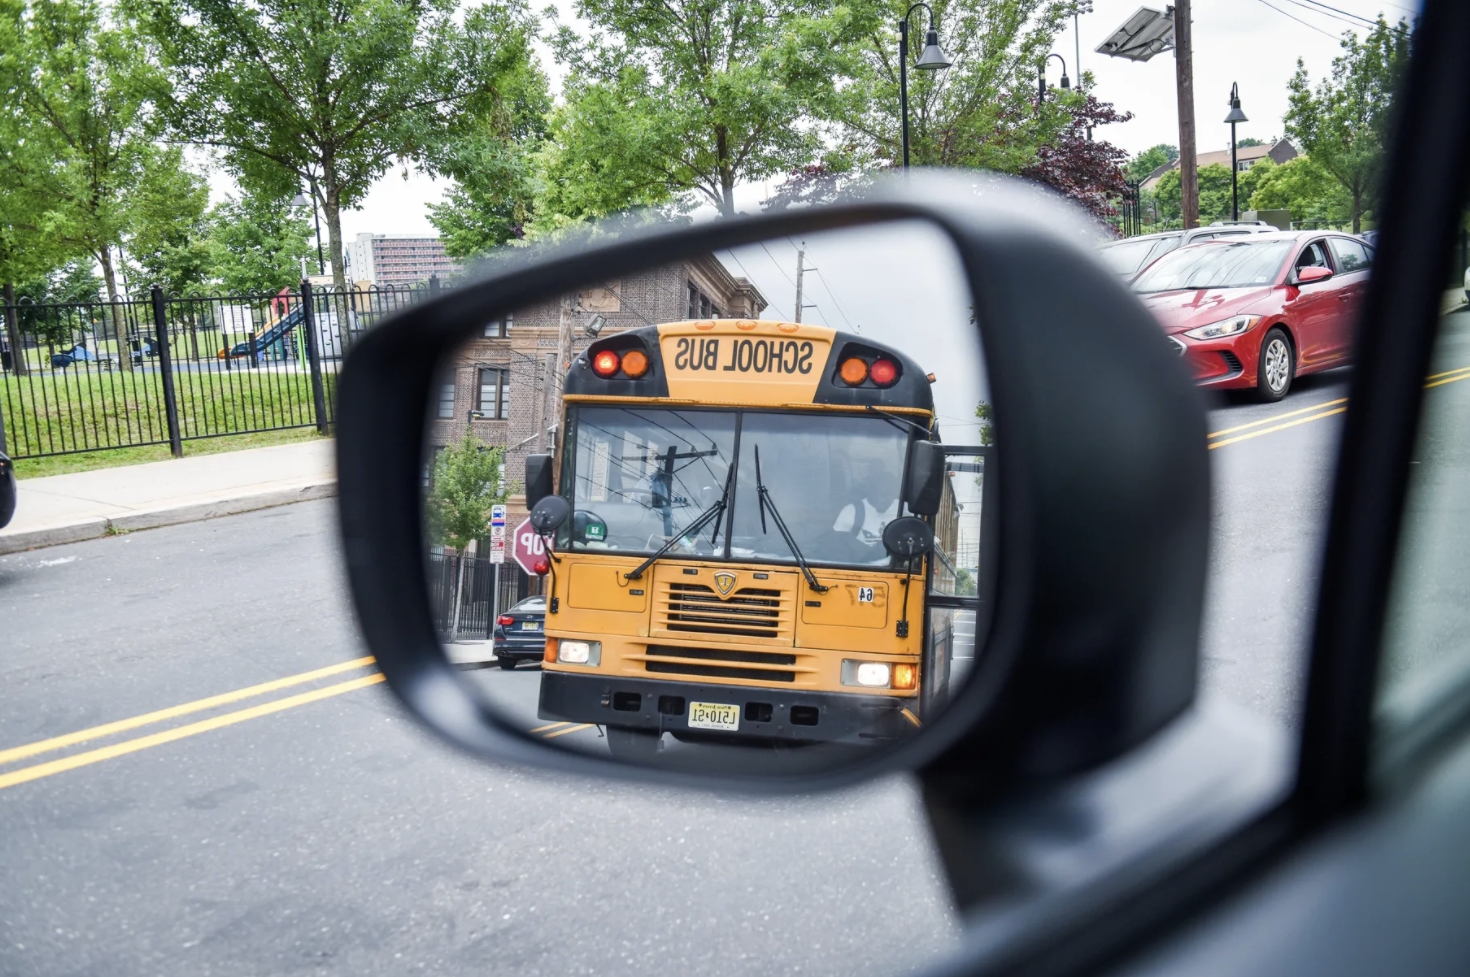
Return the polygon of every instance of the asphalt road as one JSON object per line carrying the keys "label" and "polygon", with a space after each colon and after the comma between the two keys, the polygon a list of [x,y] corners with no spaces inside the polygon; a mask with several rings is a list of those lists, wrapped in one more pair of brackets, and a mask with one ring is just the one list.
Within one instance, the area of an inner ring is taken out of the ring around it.
{"label": "asphalt road", "polygon": [[[407,721],[374,678],[351,620],[337,563],[330,502],[316,502],[0,558],[0,878],[0,974],[84,975],[439,974],[718,974],[745,973],[888,974],[918,969],[956,945],[957,929],[912,785],[895,778],[839,795],[782,800],[672,793],[479,765],[446,749]],[[1292,721],[1329,473],[1346,377],[1306,380],[1280,405],[1227,401],[1212,411],[1216,528],[1204,651],[1206,683],[1259,710]],[[537,672],[486,670],[475,681],[533,684]],[[131,720],[78,742],[53,741],[79,730]],[[240,689],[238,699],[192,705]]]}

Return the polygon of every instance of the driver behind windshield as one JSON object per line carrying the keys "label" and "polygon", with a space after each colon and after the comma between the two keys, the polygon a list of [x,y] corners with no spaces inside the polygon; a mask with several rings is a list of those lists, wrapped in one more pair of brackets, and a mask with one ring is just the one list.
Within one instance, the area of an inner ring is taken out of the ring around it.
{"label": "driver behind windshield", "polygon": [[849,461],[849,501],[839,510],[831,528],[836,533],[850,535],[856,542],[870,551],[864,562],[877,557],[882,550],[882,532],[887,523],[898,517],[899,501],[894,490],[895,481],[891,471],[894,461],[886,445],[869,441],[856,441],[855,448],[860,453]]}

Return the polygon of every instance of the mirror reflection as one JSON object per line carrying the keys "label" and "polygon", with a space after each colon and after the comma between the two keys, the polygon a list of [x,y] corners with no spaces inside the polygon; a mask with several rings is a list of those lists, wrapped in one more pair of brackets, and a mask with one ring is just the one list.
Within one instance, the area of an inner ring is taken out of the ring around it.
{"label": "mirror reflection", "polygon": [[925,223],[900,222],[791,239],[775,239],[579,287],[511,313],[498,313],[445,364],[431,409],[425,479],[428,589],[447,655],[490,704],[518,728],[562,746],[652,764],[770,767],[858,759],[916,734],[945,704],[983,645],[994,490],[984,368],[965,276],[947,238]]}

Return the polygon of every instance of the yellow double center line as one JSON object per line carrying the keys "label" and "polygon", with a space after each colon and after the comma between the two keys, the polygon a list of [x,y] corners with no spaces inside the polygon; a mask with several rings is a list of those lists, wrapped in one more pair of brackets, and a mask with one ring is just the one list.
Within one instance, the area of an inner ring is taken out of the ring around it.
{"label": "yellow double center line", "polygon": [[[1346,411],[1347,398],[1341,398],[1309,407],[1271,416],[1263,419],[1213,432],[1207,435],[1210,450],[1273,433],[1340,414]],[[1436,387],[1470,378],[1470,366],[1432,375],[1426,378],[1425,389]]]}
{"label": "yellow double center line", "polygon": [[[381,673],[365,676],[118,743],[0,774],[0,789],[13,786],[299,706],[377,684],[385,680]],[[0,752],[0,766],[13,762],[198,712],[371,665],[375,660],[368,656],[362,658],[237,690],[6,750]]]}

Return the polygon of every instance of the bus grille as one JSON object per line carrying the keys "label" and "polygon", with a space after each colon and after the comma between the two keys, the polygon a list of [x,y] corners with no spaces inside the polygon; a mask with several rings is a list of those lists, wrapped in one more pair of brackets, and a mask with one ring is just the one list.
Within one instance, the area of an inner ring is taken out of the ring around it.
{"label": "bus grille", "polygon": [[669,582],[659,595],[655,628],[698,635],[726,635],[738,637],[776,639],[791,636],[788,623],[783,620],[781,590],[766,588],[740,588],[728,599],[722,600],[706,585]]}
{"label": "bus grille", "polygon": [[727,649],[682,648],[667,646],[648,646],[648,656],[699,660],[708,664],[685,661],[645,661],[646,672],[747,680],[781,682],[795,682],[795,672],[783,669],[739,667],[741,665],[795,665],[796,655],[787,653],[774,653]]}

